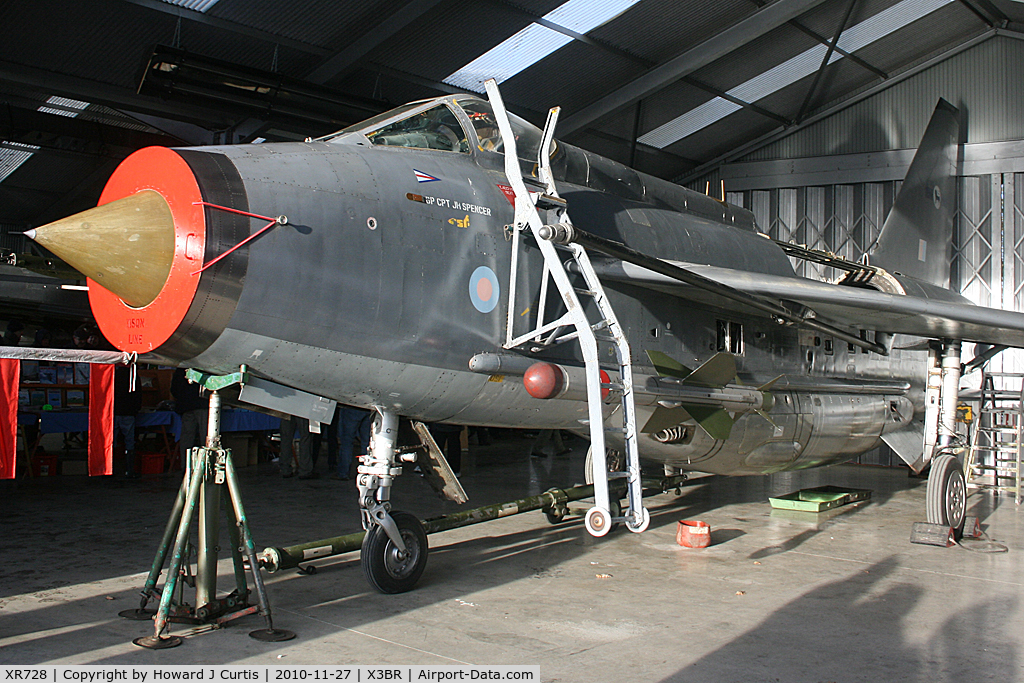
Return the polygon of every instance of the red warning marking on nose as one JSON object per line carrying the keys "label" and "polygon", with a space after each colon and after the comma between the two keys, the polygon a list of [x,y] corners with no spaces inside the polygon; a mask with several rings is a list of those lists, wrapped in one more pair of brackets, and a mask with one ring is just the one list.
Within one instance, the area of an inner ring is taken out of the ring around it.
{"label": "red warning marking on nose", "polygon": [[157,297],[149,304],[141,308],[133,308],[94,281],[89,280],[89,299],[94,316],[105,337],[119,350],[140,353],[151,351],[167,341],[185,317],[197,290],[199,277],[192,274],[197,261],[204,253],[206,230],[204,208],[197,203],[203,200],[195,175],[182,157],[169,148],[150,147],[135,152],[123,161],[108,180],[99,201],[100,206],[143,190],[156,191],[165,199],[173,217],[175,230],[175,251],[167,280]]}
{"label": "red warning marking on nose", "polygon": [[514,206],[515,200],[515,194],[513,189],[511,186],[504,184],[497,184],[497,186],[502,192],[510,204]]}

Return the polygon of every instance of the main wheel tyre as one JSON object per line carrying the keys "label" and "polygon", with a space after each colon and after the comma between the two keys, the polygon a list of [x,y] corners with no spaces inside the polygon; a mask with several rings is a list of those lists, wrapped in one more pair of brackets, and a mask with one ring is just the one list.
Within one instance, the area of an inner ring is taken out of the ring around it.
{"label": "main wheel tyre", "polygon": [[961,465],[957,458],[947,454],[942,454],[932,459],[927,488],[926,504],[927,522],[934,524],[939,524],[951,527],[954,531],[955,537],[959,539],[964,528],[966,504],[966,485]]}
{"label": "main wheel tyre", "polygon": [[406,553],[401,553],[388,536],[382,526],[375,525],[366,532],[361,548],[361,562],[365,576],[370,584],[380,592],[387,594],[395,594],[409,591],[415,586],[425,567],[428,554],[427,536],[420,521],[412,514],[401,512],[392,512],[390,516],[397,526],[406,547]]}

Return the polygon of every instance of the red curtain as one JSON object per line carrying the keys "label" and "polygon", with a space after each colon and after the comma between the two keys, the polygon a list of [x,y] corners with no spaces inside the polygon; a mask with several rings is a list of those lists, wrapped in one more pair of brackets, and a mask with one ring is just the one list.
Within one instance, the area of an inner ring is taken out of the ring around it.
{"label": "red curtain", "polygon": [[15,478],[17,441],[17,415],[20,374],[20,361],[16,359],[6,359],[0,359],[0,479],[11,479]]}
{"label": "red curtain", "polygon": [[88,452],[89,476],[108,475],[113,474],[113,464],[114,376],[115,366],[106,364],[93,364],[90,369]]}

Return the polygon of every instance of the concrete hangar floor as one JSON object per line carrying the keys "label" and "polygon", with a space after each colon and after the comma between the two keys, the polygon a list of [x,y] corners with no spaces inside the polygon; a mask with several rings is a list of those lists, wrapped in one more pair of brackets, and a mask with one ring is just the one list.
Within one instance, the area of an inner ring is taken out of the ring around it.
{"label": "concrete hangar floor", "polygon": [[[0,664],[285,664],[538,665],[543,681],[1024,681],[1024,560],[1024,515],[1009,499],[974,493],[968,513],[979,516],[990,537],[1010,548],[1000,555],[908,543],[912,523],[923,518],[926,481],[908,477],[906,470],[846,465],[834,468],[759,478],[704,477],[649,500],[653,523],[640,536],[619,528],[600,540],[588,536],[578,515],[552,527],[539,511],[432,535],[430,559],[415,591],[385,596],[368,587],[354,553],[318,561],[315,576],[288,570],[267,576],[275,626],[297,632],[295,641],[260,643],[246,634],[263,626],[262,617],[244,617],[228,628],[195,634],[177,648],[154,651],[133,646],[132,639],[152,633],[152,623],[119,619],[117,612],[135,607],[179,483],[177,473],[123,482],[68,476],[23,481],[0,501]],[[359,529],[353,482],[281,479],[272,463],[239,469],[243,498],[257,546],[288,546]],[[472,506],[508,501],[581,480],[585,446],[578,440],[570,456],[530,458],[530,440],[504,439],[465,455],[462,480]],[[766,497],[825,483],[873,490],[872,500],[820,515],[772,511]],[[458,508],[439,500],[418,476],[400,476],[393,493],[397,508],[429,518]],[[712,546],[699,551],[676,544],[676,522],[696,518],[712,525]],[[222,560],[220,587],[231,584],[230,560]],[[186,634],[191,627],[172,624],[171,633]]]}

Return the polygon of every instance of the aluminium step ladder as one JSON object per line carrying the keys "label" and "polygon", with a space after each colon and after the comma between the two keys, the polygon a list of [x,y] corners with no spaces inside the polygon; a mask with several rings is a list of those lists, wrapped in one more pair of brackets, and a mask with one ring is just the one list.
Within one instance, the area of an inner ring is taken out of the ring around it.
{"label": "aluminium step ladder", "polygon": [[1022,455],[1024,451],[1024,373],[994,372],[982,372],[980,408],[976,428],[965,462],[964,473],[968,489],[985,490],[1012,494],[1018,506],[1022,501],[1021,470]]}
{"label": "aluminium step ladder", "polygon": [[[550,151],[559,108],[550,109],[538,154],[539,177],[545,185],[545,192],[530,192],[524,182],[516,151],[516,140],[496,82],[492,79],[485,84],[503,142],[505,176],[514,192],[515,217],[512,227],[512,258],[508,316],[505,348],[516,348],[528,343],[533,351],[578,339],[585,364],[589,427],[591,438],[591,464],[596,506],[588,511],[585,520],[588,531],[595,536],[605,536],[615,521],[624,521],[631,531],[639,533],[648,528],[650,517],[643,504],[629,343],[584,248],[578,244],[558,245],[541,236],[545,223],[540,214],[542,209],[555,225],[571,226],[566,201],[558,196],[550,166]],[[513,321],[520,249],[524,246],[523,232],[531,232],[545,260],[536,329],[513,339]],[[626,471],[608,473],[606,460],[603,392],[613,390],[620,395],[622,427],[607,428],[622,432],[626,457]],[[626,478],[629,507],[623,517],[612,516],[609,492],[609,478]],[[598,340],[612,344],[618,363],[618,380],[602,383]],[[550,322],[545,322],[544,304],[549,280],[553,281],[566,308],[565,314]],[[585,288],[574,288],[559,251],[567,251],[585,283]],[[590,319],[579,297],[592,300],[595,320]],[[571,326],[575,332],[565,332]]]}

